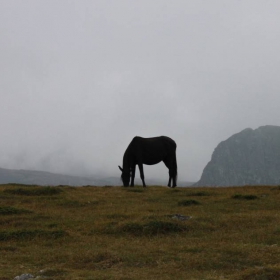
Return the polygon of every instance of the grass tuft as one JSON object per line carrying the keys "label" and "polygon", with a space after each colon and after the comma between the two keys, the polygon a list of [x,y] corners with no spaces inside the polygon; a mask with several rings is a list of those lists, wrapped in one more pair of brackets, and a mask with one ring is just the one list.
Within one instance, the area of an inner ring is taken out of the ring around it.
{"label": "grass tuft", "polygon": [[210,196],[210,193],[208,192],[203,191],[199,191],[197,192],[191,192],[186,194],[186,196],[196,196],[200,197],[205,196]]}
{"label": "grass tuft", "polygon": [[135,222],[129,222],[125,224],[118,228],[118,232],[121,233],[127,233],[135,235],[141,235],[143,233],[143,229],[144,229],[143,225]]}
{"label": "grass tuft", "polygon": [[254,195],[246,195],[236,194],[232,196],[233,199],[248,200],[253,200],[258,199],[258,196]]}
{"label": "grass tuft", "polygon": [[55,239],[60,238],[66,235],[65,231],[59,230],[54,231],[36,230],[20,230],[16,231],[15,230],[11,231],[0,231],[0,241],[19,240],[30,240],[34,238],[40,238]]}
{"label": "grass tuft", "polygon": [[47,196],[60,194],[62,191],[63,190],[57,187],[30,187],[28,188],[22,188],[10,189],[6,189],[2,192],[14,195],[31,196]]}
{"label": "grass tuft", "polygon": [[43,269],[45,270],[41,270],[39,273],[40,276],[42,276],[38,279],[45,278],[56,276],[60,276],[66,273],[65,272],[65,271],[61,269]]}
{"label": "grass tuft", "polygon": [[118,233],[126,233],[131,234],[135,236],[141,236],[145,235],[149,236],[156,235],[162,235],[166,234],[183,232],[187,230],[186,226],[185,226],[181,224],[163,221],[149,221],[149,222],[142,224],[143,223],[129,222],[119,227],[116,231]]}
{"label": "grass tuft", "polygon": [[239,279],[244,280],[279,280],[280,278],[280,268],[265,268],[261,267],[252,270],[246,273]]}
{"label": "grass tuft", "polygon": [[178,206],[186,206],[199,205],[200,203],[198,201],[194,200],[183,200],[178,202]]}
{"label": "grass tuft", "polygon": [[165,234],[174,233],[183,232],[187,230],[186,226],[181,224],[169,222],[161,221],[151,221],[144,225],[144,232],[146,232],[150,235],[159,234]]}
{"label": "grass tuft", "polygon": [[7,206],[3,206],[1,207],[0,208],[0,215],[11,215],[22,214],[31,213],[31,211],[24,209],[20,209],[12,207]]}
{"label": "grass tuft", "polygon": [[115,265],[116,265],[122,261],[120,257],[119,257],[114,253],[109,252],[105,251],[101,250],[103,251],[95,252],[91,251],[87,251],[80,255],[80,254],[73,256],[74,257],[70,260],[71,266],[72,267],[78,269],[87,270],[85,269],[94,270],[101,270],[108,269]]}

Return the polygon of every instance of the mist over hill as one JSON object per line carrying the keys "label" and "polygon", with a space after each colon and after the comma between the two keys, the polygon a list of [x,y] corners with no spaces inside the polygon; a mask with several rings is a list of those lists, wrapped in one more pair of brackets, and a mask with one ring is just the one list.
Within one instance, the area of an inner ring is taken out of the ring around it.
{"label": "mist over hill", "polygon": [[[59,174],[48,172],[43,171],[25,170],[16,170],[10,169],[0,168],[0,184],[7,184],[12,183],[32,185],[53,186],[61,185],[78,186],[84,186],[88,185],[97,186],[102,186],[109,185],[116,186],[123,185],[119,177],[100,177],[96,178],[75,176]],[[167,185],[167,180],[147,179],[148,185]],[[193,182],[182,182],[178,181],[178,186],[189,186],[193,184]],[[136,184],[142,185],[141,180],[136,178],[135,183]]]}
{"label": "mist over hill", "polygon": [[255,130],[248,128],[230,137],[226,140],[221,142],[215,149],[212,155],[211,161],[205,167],[200,180],[194,186],[231,186],[254,185],[280,185],[280,127],[267,125],[268,126],[262,126]]}
{"label": "mist over hill", "polygon": [[65,175],[48,172],[43,171],[25,170],[17,170],[0,168],[0,184],[14,183],[23,184],[33,184],[45,186],[46,185],[69,185],[73,186],[92,185],[99,185],[103,183],[98,180],[95,180],[90,178],[84,177]]}

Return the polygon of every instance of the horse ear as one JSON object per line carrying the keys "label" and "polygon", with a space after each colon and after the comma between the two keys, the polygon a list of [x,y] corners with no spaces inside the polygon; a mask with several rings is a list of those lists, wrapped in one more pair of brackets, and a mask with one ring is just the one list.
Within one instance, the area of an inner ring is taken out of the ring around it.
{"label": "horse ear", "polygon": [[119,166],[118,166],[121,171],[122,173],[123,171],[123,169]]}

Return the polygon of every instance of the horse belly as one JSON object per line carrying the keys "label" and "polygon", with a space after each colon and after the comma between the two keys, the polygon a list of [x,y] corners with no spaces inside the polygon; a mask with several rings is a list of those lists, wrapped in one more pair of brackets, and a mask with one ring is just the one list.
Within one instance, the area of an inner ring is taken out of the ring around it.
{"label": "horse belly", "polygon": [[157,160],[155,161],[144,161],[143,163],[146,165],[154,165],[159,163],[163,160]]}
{"label": "horse belly", "polygon": [[163,157],[162,156],[158,156],[157,154],[157,156],[153,155],[154,156],[149,155],[151,156],[147,156],[143,157],[143,163],[147,165],[154,165],[160,163],[163,159]]}

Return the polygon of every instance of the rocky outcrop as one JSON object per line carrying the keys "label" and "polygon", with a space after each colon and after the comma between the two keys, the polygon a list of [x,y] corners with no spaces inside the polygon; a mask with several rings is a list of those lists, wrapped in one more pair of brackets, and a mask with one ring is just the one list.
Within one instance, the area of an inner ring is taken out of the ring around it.
{"label": "rocky outcrop", "polygon": [[231,186],[254,185],[280,185],[280,126],[262,126],[255,130],[248,128],[232,136],[219,144],[213,152],[211,160],[204,169],[200,180],[194,186]]}

